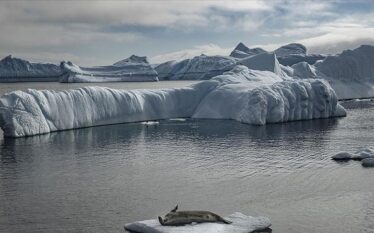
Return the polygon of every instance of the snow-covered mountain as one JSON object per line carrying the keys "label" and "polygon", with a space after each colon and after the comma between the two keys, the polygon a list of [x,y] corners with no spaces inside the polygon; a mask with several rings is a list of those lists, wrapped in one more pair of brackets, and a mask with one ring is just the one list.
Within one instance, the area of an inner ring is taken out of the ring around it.
{"label": "snow-covered mountain", "polygon": [[19,58],[15,58],[10,55],[0,60],[0,82],[12,82],[45,81],[58,81],[62,73],[62,72],[59,66],[53,64],[41,63],[32,63],[28,61]]}
{"label": "snow-covered mountain", "polygon": [[187,59],[180,61],[169,61],[161,64],[155,67],[155,69],[157,72],[160,80],[204,80],[209,79],[213,77],[231,69],[235,65],[237,60],[235,58],[224,56],[209,56],[202,54],[191,59]]}
{"label": "snow-covered mountain", "polygon": [[261,53],[265,53],[266,52],[264,49],[260,48],[253,48],[251,49],[249,48],[241,42],[234,48],[234,49],[230,54],[231,57],[240,58],[244,58],[250,56],[256,55]]}
{"label": "snow-covered mountain", "polygon": [[73,90],[59,91],[39,90],[15,91],[0,97],[0,125],[6,137],[17,137],[47,133],[54,131],[101,125],[184,117],[219,119],[231,119],[250,124],[261,125],[270,123],[342,116],[346,114],[344,108],[339,105],[335,93],[326,81],[313,79],[305,80],[286,80],[272,72],[251,70],[245,66],[237,65],[230,71],[189,87],[159,90],[119,90],[102,87],[89,87]]}
{"label": "snow-covered mountain", "polygon": [[106,66],[84,67],[80,67],[76,65],[71,62],[61,62],[61,68],[64,73],[63,77],[59,80],[62,82],[122,82],[129,81],[133,82],[140,81],[158,81],[157,73],[148,62],[146,57],[141,57],[133,55],[128,58],[117,62],[112,65]]}

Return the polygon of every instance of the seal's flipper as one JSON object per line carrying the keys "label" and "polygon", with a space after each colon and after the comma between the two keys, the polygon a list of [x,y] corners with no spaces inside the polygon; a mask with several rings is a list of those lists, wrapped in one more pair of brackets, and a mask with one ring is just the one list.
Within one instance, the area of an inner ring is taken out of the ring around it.
{"label": "seal's flipper", "polygon": [[164,221],[163,221],[162,217],[158,216],[158,219],[161,225],[164,225]]}
{"label": "seal's flipper", "polygon": [[230,224],[233,222],[223,219],[225,218],[220,218],[220,221],[226,224]]}
{"label": "seal's flipper", "polygon": [[169,212],[176,212],[178,208],[178,205],[176,205],[176,207]]}

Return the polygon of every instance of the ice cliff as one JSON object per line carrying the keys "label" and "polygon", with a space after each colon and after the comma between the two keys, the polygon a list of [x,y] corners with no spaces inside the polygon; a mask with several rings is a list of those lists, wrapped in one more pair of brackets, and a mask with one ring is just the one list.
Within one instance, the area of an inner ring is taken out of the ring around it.
{"label": "ice cliff", "polygon": [[10,55],[0,60],[0,82],[14,82],[37,81],[58,81],[62,73],[62,72],[59,66],[53,64],[35,63],[31,63],[28,61],[21,59],[13,57]]}
{"label": "ice cliff", "polygon": [[6,137],[19,137],[47,133],[54,131],[101,125],[171,118],[188,118],[233,119],[244,123],[260,125],[270,123],[341,116],[345,116],[345,110],[337,101],[335,93],[328,83],[321,80],[312,79],[304,80],[287,80],[270,71],[261,71],[251,70],[244,66],[238,65],[228,72],[186,88],[181,88],[158,90],[118,90],[101,87],[87,87],[74,90],[61,91],[41,90],[14,91],[0,98],[0,125]]}
{"label": "ice cliff", "polygon": [[117,82],[130,81],[134,82],[139,81],[158,81],[157,73],[147,61],[146,57],[141,57],[133,55],[126,59],[120,61],[108,66],[84,67],[80,67],[70,62],[61,62],[61,69],[63,70],[64,74],[60,81],[61,82]]}

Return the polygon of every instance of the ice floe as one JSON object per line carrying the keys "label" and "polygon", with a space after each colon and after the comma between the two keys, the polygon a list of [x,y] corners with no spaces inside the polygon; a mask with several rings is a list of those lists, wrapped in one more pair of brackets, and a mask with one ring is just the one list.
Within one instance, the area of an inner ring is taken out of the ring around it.
{"label": "ice floe", "polygon": [[127,230],[131,232],[148,233],[194,233],[247,233],[252,232],[258,230],[263,230],[269,228],[271,225],[270,219],[266,217],[256,217],[248,216],[238,212],[236,212],[224,218],[232,222],[231,224],[214,223],[210,223],[190,224],[182,226],[164,226],[160,225],[159,221],[155,219],[149,220],[140,221],[132,223],[127,224],[123,227]]}

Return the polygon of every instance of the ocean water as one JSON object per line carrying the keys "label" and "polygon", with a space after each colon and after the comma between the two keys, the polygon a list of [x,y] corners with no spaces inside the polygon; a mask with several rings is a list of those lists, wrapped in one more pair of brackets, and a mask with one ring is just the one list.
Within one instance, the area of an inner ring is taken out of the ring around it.
{"label": "ocean water", "polygon": [[66,131],[31,137],[15,139],[0,139],[0,232],[123,232],[123,225],[132,221],[155,218],[166,213],[178,203],[181,209],[196,209],[209,210],[224,216],[238,211],[253,216],[267,216],[271,218],[273,232],[288,233],[315,233],[374,232],[374,169],[363,168],[358,161],[338,163],[329,158],[339,151],[353,152],[360,148],[374,146],[374,102],[369,101],[343,103],[348,109],[348,116],[344,118],[325,119],[258,126],[251,126],[228,120],[204,120],[176,119],[161,121],[158,125],[148,126],[139,123],[114,125]]}

